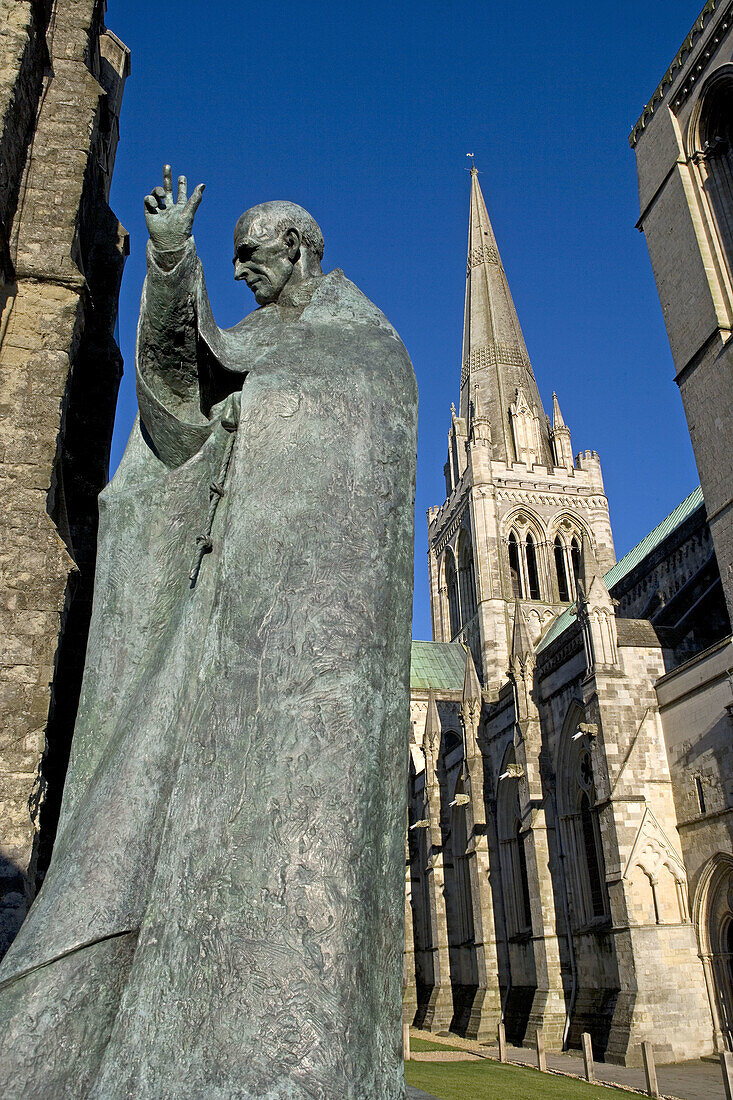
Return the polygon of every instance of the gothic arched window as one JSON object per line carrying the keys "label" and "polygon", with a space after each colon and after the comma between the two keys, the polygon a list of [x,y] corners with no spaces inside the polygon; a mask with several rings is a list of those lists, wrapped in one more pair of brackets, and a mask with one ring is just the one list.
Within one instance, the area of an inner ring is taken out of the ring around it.
{"label": "gothic arched window", "polygon": [[587,717],[581,707],[572,704],[565,718],[557,763],[558,785],[558,806],[561,840],[566,853],[566,865],[572,905],[572,918],[575,928],[581,930],[590,925],[605,924],[610,913],[602,836],[601,832],[592,755],[592,733],[582,728],[581,723],[587,723]]}
{"label": "gothic arched window", "polygon": [[535,600],[540,600],[540,589],[536,550],[534,540],[531,533],[527,533],[525,547],[528,586],[529,592],[529,598]]}
{"label": "gothic arched window", "polygon": [[525,839],[521,831],[521,822],[517,820],[515,832],[515,840],[518,868],[518,875],[521,899],[521,911],[525,927],[531,928],[531,908],[528,876],[525,847]]}
{"label": "gothic arched window", "polygon": [[571,562],[574,582],[577,584],[580,569],[581,553],[581,543],[577,536],[573,536],[570,548]]}
{"label": "gothic arched window", "polygon": [[700,142],[705,175],[704,188],[708,196],[729,267],[733,268],[733,80],[727,78],[717,82],[710,90],[705,98],[700,126]]}
{"label": "gothic arched window", "polygon": [[460,607],[462,620],[462,625],[466,625],[475,615],[477,611],[476,590],[474,564],[471,540],[469,534],[464,531],[460,537],[458,561]]}
{"label": "gothic arched window", "polygon": [[601,857],[596,829],[596,822],[592,813],[588,794],[584,792],[581,797],[580,814],[583,848],[587,872],[590,909],[592,916],[597,917],[603,916],[605,912],[604,893],[604,886],[601,871]]}
{"label": "gothic arched window", "polygon": [[607,913],[607,900],[602,843],[598,818],[595,809],[595,788],[591,758],[588,747],[584,746],[578,751],[575,762],[576,812],[574,816],[575,834],[575,845],[581,902],[586,920],[604,917]]}
{"label": "gothic arched window", "polygon": [[512,593],[515,598],[522,598],[524,594],[523,590],[521,569],[520,564],[518,542],[513,531],[509,534],[508,545],[508,552],[509,564],[512,588]]}
{"label": "gothic arched window", "polygon": [[554,541],[554,556],[558,587],[559,598],[561,602],[570,602],[570,588],[567,574],[565,556],[565,547],[563,542],[558,534]]}
{"label": "gothic arched window", "polygon": [[446,556],[445,579],[448,603],[451,639],[455,638],[461,628],[459,599],[457,577],[454,558],[452,552],[448,550]]}

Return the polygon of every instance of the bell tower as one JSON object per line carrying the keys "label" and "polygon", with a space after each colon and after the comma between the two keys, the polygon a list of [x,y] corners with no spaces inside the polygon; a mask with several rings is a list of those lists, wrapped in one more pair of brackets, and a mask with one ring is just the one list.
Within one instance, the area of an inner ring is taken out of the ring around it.
{"label": "bell tower", "polygon": [[552,424],[545,414],[480,185],[478,170],[472,167],[464,323],[459,409],[452,408],[448,440],[445,503],[428,511],[429,557],[433,635],[435,641],[462,640],[470,649],[484,687],[499,687],[509,668],[511,639],[517,614],[521,614],[528,638],[534,645],[553,618],[576,598],[576,584],[584,539],[591,546],[603,573],[616,562],[599,457],[595,451],[584,451],[573,459],[570,433],[554,394]]}

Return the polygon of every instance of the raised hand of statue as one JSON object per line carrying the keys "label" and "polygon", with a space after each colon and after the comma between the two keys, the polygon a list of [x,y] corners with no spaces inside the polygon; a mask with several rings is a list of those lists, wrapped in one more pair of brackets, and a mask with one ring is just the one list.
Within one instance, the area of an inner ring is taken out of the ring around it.
{"label": "raised hand of statue", "polygon": [[187,192],[187,181],[185,176],[178,176],[177,197],[174,201],[171,166],[165,164],[163,174],[163,186],[154,188],[144,199],[146,223],[151,241],[155,249],[162,252],[174,252],[182,249],[191,235],[194,218],[201,201],[205,185],[200,183],[189,198]]}

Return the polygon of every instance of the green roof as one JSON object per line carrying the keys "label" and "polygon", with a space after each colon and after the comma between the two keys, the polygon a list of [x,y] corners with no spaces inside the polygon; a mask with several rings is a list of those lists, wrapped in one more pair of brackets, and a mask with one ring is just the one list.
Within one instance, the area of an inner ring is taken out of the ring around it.
{"label": "green roof", "polygon": [[[691,493],[639,543],[609,570],[604,575],[603,580],[609,591],[634,569],[645,558],[704,504],[702,490],[699,486]],[[575,603],[562,612],[550,625],[537,646],[537,652],[541,652],[566,630],[575,617]]]}
{"label": "green roof", "polygon": [[460,642],[446,643],[418,640],[413,640],[411,652],[411,690],[427,691],[431,688],[436,691],[462,691],[466,664],[466,651]]}

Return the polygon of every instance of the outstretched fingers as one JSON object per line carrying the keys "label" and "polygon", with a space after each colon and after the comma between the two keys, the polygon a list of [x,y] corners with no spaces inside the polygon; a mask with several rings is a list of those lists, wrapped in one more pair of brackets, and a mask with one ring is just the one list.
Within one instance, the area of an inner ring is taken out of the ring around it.
{"label": "outstretched fingers", "polygon": [[192,217],[194,216],[200,204],[205,188],[205,184],[198,184],[192,193],[190,198],[187,203],[187,208]]}
{"label": "outstretched fingers", "polygon": [[178,178],[177,203],[180,204],[185,204],[187,201],[187,181],[186,176],[180,175]]}
{"label": "outstretched fingers", "polygon": [[163,188],[165,199],[170,200],[171,204],[173,200],[172,175],[171,165],[165,165],[163,171]]}
{"label": "outstretched fingers", "polygon": [[144,205],[146,209],[149,213],[156,213],[159,208],[158,203],[155,198],[152,194],[145,196],[144,201]]}

